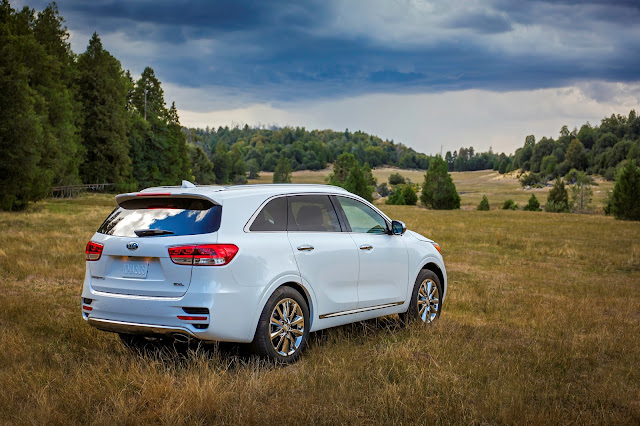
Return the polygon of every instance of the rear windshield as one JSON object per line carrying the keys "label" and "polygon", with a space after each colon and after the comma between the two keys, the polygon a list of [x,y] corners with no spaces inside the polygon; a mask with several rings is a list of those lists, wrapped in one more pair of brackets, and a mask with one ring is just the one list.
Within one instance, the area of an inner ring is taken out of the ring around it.
{"label": "rear windshield", "polygon": [[100,227],[97,232],[103,234],[126,237],[153,237],[191,235],[210,233],[218,231],[220,224],[221,213],[222,207],[204,199],[178,198],[152,198],[150,199],[133,199],[122,202],[109,216]]}

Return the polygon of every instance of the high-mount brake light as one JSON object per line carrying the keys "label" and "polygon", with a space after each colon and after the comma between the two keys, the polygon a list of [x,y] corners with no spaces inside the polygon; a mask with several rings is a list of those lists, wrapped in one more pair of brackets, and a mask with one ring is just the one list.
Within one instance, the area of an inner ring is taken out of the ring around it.
{"label": "high-mount brake light", "polygon": [[171,193],[139,193],[135,195],[139,197],[160,197],[171,196]]}
{"label": "high-mount brake light", "polygon": [[100,259],[104,247],[103,244],[97,243],[90,240],[87,244],[85,251],[86,257],[86,261],[96,261]]}
{"label": "high-mount brake light", "polygon": [[182,265],[209,266],[222,266],[228,264],[238,252],[238,247],[232,244],[204,244],[202,245],[194,245],[169,247],[168,251],[171,259],[174,263]]}

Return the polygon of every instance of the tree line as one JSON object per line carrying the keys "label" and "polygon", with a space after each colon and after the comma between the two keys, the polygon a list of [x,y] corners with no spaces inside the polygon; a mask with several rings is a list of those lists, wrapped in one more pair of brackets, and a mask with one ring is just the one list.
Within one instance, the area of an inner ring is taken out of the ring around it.
{"label": "tree line", "polygon": [[340,155],[347,153],[352,155],[361,166],[367,163],[371,167],[389,165],[409,169],[428,169],[430,157],[402,144],[380,138],[361,131],[351,132],[347,129],[341,132],[330,130],[308,130],[303,127],[266,128],[245,126],[241,127],[195,128],[187,129],[187,140],[202,149],[213,163],[214,181],[219,184],[234,183],[244,183],[245,173],[249,173],[249,178],[259,171],[273,172],[282,158],[288,159],[292,170],[320,170],[326,168],[329,163],[334,163]]}
{"label": "tree line", "polygon": [[141,186],[179,183],[180,179],[191,176],[191,162],[208,161],[204,153],[187,145],[174,103],[167,109],[161,84],[150,67],[135,82],[129,71],[124,71],[119,61],[103,48],[100,38],[94,32],[85,52],[77,55],[72,52],[67,29],[55,3],[50,4],[40,12],[25,6],[22,10],[15,11],[7,0],[0,0],[0,147],[3,155],[0,159],[0,209],[14,211],[48,195],[53,186],[72,185],[82,183],[115,183],[117,191],[134,190]]}

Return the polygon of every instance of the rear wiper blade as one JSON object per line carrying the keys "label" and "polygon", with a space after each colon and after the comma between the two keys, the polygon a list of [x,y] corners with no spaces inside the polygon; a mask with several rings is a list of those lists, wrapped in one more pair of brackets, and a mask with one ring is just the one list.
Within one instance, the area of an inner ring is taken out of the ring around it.
{"label": "rear wiper blade", "polygon": [[143,229],[139,230],[135,230],[134,233],[139,237],[153,236],[164,235],[174,234],[174,232],[173,231],[158,229]]}

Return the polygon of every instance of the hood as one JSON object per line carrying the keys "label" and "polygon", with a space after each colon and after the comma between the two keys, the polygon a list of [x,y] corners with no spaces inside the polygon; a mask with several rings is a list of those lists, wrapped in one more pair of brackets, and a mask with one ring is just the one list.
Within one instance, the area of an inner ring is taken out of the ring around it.
{"label": "hood", "polygon": [[429,243],[433,243],[433,240],[430,239],[420,234],[410,230],[408,230],[407,229],[406,234],[411,236],[415,238],[420,241],[428,242]]}

